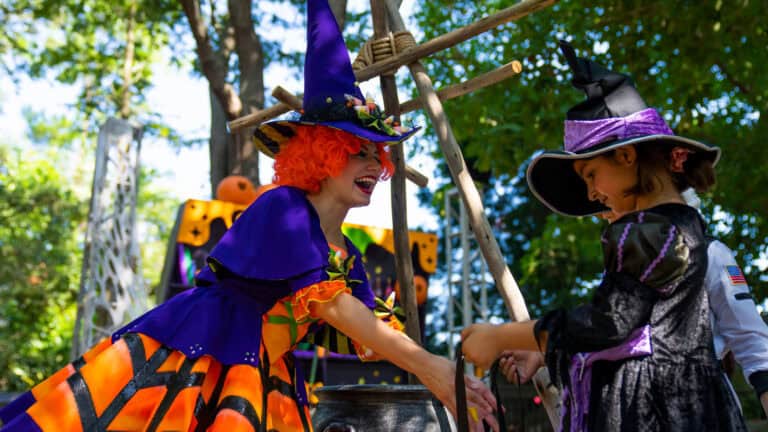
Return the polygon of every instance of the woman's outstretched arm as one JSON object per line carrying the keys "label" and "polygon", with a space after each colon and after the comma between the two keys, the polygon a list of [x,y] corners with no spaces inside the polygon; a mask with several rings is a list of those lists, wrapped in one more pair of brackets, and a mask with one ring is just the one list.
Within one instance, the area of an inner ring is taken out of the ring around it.
{"label": "woman's outstretched arm", "polygon": [[[340,294],[329,302],[311,304],[311,311],[313,315],[322,319],[351,338],[371,349],[397,366],[412,373],[456,416],[456,405],[454,381],[455,365],[447,359],[430,353],[403,334],[394,330],[375,317],[369,309],[353,296],[348,294]],[[472,377],[466,377],[468,404],[477,408],[480,418],[492,424],[495,430],[499,429],[493,413],[496,405],[495,398],[483,383]],[[483,431],[482,424],[476,421],[473,429]]]}

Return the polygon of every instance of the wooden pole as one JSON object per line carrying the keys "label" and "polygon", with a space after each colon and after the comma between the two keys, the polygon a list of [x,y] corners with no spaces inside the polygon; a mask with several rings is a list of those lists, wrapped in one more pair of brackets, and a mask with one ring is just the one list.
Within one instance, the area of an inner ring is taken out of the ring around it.
{"label": "wooden pole", "polygon": [[[529,315],[524,300],[515,281],[510,272],[484,213],[482,201],[467,168],[460,148],[454,136],[441,102],[424,67],[417,61],[408,65],[418,88],[423,106],[431,119],[450,172],[468,212],[471,227],[499,291],[513,320],[518,321],[529,320]],[[398,11],[394,8],[392,0],[385,0],[388,7],[393,31],[404,31],[405,27]]]}
{"label": "wooden pole", "polygon": [[[421,345],[420,325],[417,306],[416,295],[413,283],[413,265],[408,234],[405,180],[405,165],[403,144],[390,146],[390,156],[395,166],[395,172],[391,180],[391,193],[394,243],[397,281],[400,287],[400,302],[405,311],[406,321],[406,335]],[[385,74],[380,77],[380,81],[384,103],[385,111],[399,119],[399,104],[394,74]],[[387,22],[385,5],[379,0],[371,0],[371,5],[374,33],[374,37],[379,38],[387,34]],[[409,375],[409,381],[413,383],[415,377]]]}
{"label": "wooden pole", "polygon": [[[482,88],[490,86],[522,72],[523,66],[519,61],[513,60],[505,65],[466,81],[446,87],[437,91],[437,95],[441,101],[450,100]],[[254,125],[258,122],[264,122],[272,119],[266,117],[268,111],[275,113],[275,118],[291,109],[299,111],[302,107],[301,98],[278,85],[272,92],[273,97],[289,107],[281,107],[277,110],[274,106],[268,110],[260,111],[249,116],[242,117],[230,123],[230,131],[233,126],[240,128]],[[412,99],[399,105],[401,115],[421,108],[421,99]],[[240,121],[245,119],[249,121]]]}
{"label": "wooden pole", "polygon": [[[460,148],[457,143],[444,110],[425,69],[420,62],[416,61],[408,66],[417,85],[423,105],[432,121],[442,150],[445,155],[449,170],[466,207],[471,227],[483,255],[512,320],[523,321],[530,319],[526,305],[518,286],[507,265],[486,218],[480,196],[469,174]],[[555,393],[541,390],[539,393],[554,429],[559,424],[558,401]],[[392,30],[401,31],[405,29],[403,21],[393,0],[383,0],[386,4]],[[550,389],[549,382],[537,382],[537,388]],[[540,379],[548,374],[537,373],[534,379]]]}
{"label": "wooden pole", "polygon": [[[518,74],[522,71],[522,65],[519,61],[515,60],[500,67],[492,71],[481,75],[459,84],[452,85],[444,88],[437,91],[437,95],[440,101],[444,101],[465,95],[474,91],[497,83],[503,80]],[[400,105],[400,113],[402,114],[422,108],[421,99],[413,99],[405,102]]]}
{"label": "wooden pole", "polygon": [[[297,111],[302,109],[303,105],[302,99],[290,92],[279,86],[278,86],[273,90],[272,95],[281,102],[287,105],[292,109]],[[405,169],[405,174],[406,178],[415,184],[423,188],[427,186],[429,179],[416,169],[406,164]]]}
{"label": "wooden pole", "polygon": [[230,133],[233,133],[250,126],[257,125],[266,121],[272,119],[290,111],[291,111],[291,107],[284,103],[279,103],[270,107],[235,119],[227,123],[228,128]]}

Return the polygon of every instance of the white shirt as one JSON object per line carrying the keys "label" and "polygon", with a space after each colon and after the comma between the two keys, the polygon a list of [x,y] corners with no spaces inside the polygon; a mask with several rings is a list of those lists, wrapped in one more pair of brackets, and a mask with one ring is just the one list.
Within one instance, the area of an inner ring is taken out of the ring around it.
{"label": "white shirt", "polygon": [[758,312],[747,283],[743,280],[743,276],[730,249],[720,241],[714,240],[708,245],[708,265],[705,281],[705,286],[708,293],[714,340],[715,351],[719,359],[723,358],[728,351],[732,351],[748,382],[751,374],[757,371],[768,371],[768,328]]}

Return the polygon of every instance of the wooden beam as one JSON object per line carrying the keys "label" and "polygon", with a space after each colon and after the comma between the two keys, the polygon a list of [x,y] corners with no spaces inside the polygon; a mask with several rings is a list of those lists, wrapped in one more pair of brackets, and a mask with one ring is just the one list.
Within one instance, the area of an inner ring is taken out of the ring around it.
{"label": "wooden beam", "polygon": [[[406,318],[406,334],[417,343],[421,345],[421,329],[415,290],[413,282],[414,272],[408,230],[405,179],[406,166],[403,145],[390,146],[390,157],[395,166],[395,172],[390,181],[394,245],[397,283],[400,287],[400,302],[404,310]],[[380,75],[380,81],[385,111],[399,119],[399,102],[394,74]],[[374,33],[374,38],[380,38],[388,34],[386,8],[382,0],[371,0],[371,5]],[[409,375],[409,382],[414,383],[415,377]]]}
{"label": "wooden beam", "polygon": [[[437,94],[441,101],[453,99],[494,84],[521,73],[523,67],[519,61],[514,60],[490,72],[481,75],[464,82],[438,90]],[[300,110],[302,106],[301,98],[278,85],[271,94],[282,103],[250,115],[242,117],[230,123],[230,131],[233,132],[238,129],[270,120],[267,114],[275,114],[273,118],[291,110]],[[401,114],[421,108],[421,102],[417,98],[400,104],[400,110]]]}
{"label": "wooden beam", "polygon": [[[383,61],[374,64],[356,72],[357,81],[362,82],[377,76],[385,72],[395,70],[399,67],[408,64],[455,45],[503,24],[519,19],[529,14],[554,4],[557,0],[524,0],[516,4],[466,26],[444,34]],[[399,29],[391,28],[393,32],[406,31],[405,27]],[[388,11],[391,17],[392,12]],[[399,15],[399,12],[395,11]]]}
{"label": "wooden beam", "polygon": [[276,98],[279,101],[289,106],[294,110],[298,111],[303,108],[303,98],[299,96],[292,93],[280,86],[277,86],[272,92],[272,96]]}
{"label": "wooden beam", "polygon": [[[466,26],[437,37],[404,52],[385,60],[374,64],[358,71],[354,74],[359,82],[366,81],[389,71],[395,70],[401,66],[408,64],[457,44],[505,23],[519,19],[529,14],[554,4],[558,0],[525,0]],[[228,126],[231,133],[246,127],[255,125],[290,111],[285,105],[278,104],[267,109],[238,118],[229,122]]]}
{"label": "wooden beam", "polygon": [[418,170],[411,166],[406,164],[405,167],[405,175],[408,180],[420,187],[423,188],[427,187],[429,180],[430,179],[418,171]]}
{"label": "wooden beam", "polygon": [[[500,67],[492,71],[481,75],[459,84],[452,85],[444,88],[437,91],[437,95],[440,101],[444,101],[465,95],[477,90],[497,83],[503,80],[516,75],[522,71],[522,66],[520,62],[515,60]],[[400,105],[400,110],[401,114],[413,111],[422,107],[421,99],[413,99],[405,102]]]}
{"label": "wooden beam", "polygon": [[230,133],[233,133],[245,128],[258,125],[268,120],[272,119],[290,111],[291,111],[291,107],[284,103],[279,103],[268,108],[235,119],[227,123],[228,128]]}

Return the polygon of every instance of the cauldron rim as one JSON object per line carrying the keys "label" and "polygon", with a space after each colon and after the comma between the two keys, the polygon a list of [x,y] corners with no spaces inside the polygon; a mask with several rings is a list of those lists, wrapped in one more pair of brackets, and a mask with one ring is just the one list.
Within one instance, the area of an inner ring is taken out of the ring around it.
{"label": "cauldron rim", "polygon": [[348,400],[352,398],[356,400],[367,399],[374,399],[390,395],[397,395],[397,399],[401,400],[405,399],[412,400],[429,400],[433,398],[432,394],[424,385],[395,385],[373,384],[350,384],[346,385],[331,385],[318,388],[314,391],[320,402],[327,402],[341,400]]}

